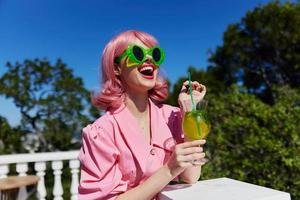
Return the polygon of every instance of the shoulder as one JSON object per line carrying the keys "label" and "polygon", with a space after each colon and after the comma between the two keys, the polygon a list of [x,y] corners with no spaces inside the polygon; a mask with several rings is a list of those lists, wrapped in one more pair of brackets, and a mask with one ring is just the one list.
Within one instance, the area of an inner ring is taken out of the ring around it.
{"label": "shoulder", "polygon": [[103,137],[103,136],[107,137],[111,137],[111,139],[113,139],[113,135],[114,129],[113,121],[108,113],[105,113],[105,114],[97,119],[92,123],[83,128],[83,137],[86,137],[90,139],[92,138]]}
{"label": "shoulder", "polygon": [[[78,157],[81,162],[86,167],[90,165],[97,169],[98,167],[100,170],[104,163],[108,163],[113,162],[108,159],[103,157],[109,155],[119,155],[119,151],[115,144],[114,134],[112,125],[108,116],[104,115],[82,129],[82,144],[80,152]],[[114,159],[116,157],[111,156],[111,159]],[[95,162],[97,166],[93,166]],[[99,163],[97,162],[101,162],[101,166]]]}

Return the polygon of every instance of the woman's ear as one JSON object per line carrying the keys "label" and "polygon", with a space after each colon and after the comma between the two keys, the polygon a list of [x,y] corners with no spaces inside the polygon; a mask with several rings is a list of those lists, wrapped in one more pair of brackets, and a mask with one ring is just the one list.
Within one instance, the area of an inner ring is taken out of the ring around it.
{"label": "woman's ear", "polygon": [[114,72],[116,76],[122,75],[121,74],[121,67],[117,64],[115,62],[114,67]]}

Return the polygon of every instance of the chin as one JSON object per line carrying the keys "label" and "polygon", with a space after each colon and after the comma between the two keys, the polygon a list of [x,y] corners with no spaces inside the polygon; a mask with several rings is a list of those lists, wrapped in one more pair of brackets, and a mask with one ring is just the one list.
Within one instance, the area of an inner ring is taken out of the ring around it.
{"label": "chin", "polygon": [[152,80],[153,81],[140,81],[140,82],[137,87],[138,91],[142,92],[146,92],[154,88],[155,86],[156,81]]}
{"label": "chin", "polygon": [[153,83],[149,84],[142,84],[140,85],[140,89],[143,91],[148,91],[154,88],[155,86],[155,82],[152,84]]}

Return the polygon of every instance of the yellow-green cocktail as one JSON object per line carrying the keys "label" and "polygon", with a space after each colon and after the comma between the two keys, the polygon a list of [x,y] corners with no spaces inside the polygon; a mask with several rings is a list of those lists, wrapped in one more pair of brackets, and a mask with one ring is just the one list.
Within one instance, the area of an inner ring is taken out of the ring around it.
{"label": "yellow-green cocktail", "polygon": [[206,109],[207,105],[207,101],[205,100],[201,100],[192,110],[185,113],[182,125],[185,136],[188,140],[193,140],[206,139],[211,127],[210,123]]}

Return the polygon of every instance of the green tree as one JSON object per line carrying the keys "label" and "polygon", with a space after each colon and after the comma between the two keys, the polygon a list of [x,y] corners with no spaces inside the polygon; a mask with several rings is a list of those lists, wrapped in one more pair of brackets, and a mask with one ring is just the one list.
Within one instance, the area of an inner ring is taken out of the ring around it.
{"label": "green tree", "polygon": [[300,127],[300,91],[291,89],[286,86],[278,88],[272,88],[276,97],[276,103],[271,106],[264,103],[253,94],[240,93],[241,89],[237,87],[233,87],[231,92],[214,97],[209,98],[210,104],[208,110],[212,124],[212,129],[211,133],[207,139],[207,153],[210,158],[210,162],[204,166],[203,173],[203,178],[207,179],[226,176],[232,178],[264,186],[284,191],[291,193],[293,199],[300,199],[300,137],[299,133]]}
{"label": "green tree", "polygon": [[38,135],[40,144],[37,150],[40,151],[67,150],[71,148],[79,148],[79,142],[74,142],[74,138],[79,138],[82,127],[92,120],[91,116],[89,112],[92,108],[89,100],[90,94],[84,87],[82,79],[73,75],[73,71],[66,66],[59,58],[53,66],[47,59],[40,60],[37,59],[33,60],[26,60],[22,63],[18,62],[14,65],[7,63],[7,71],[0,79],[0,94],[12,99],[16,107],[20,109],[21,117],[21,128],[27,132]]}
{"label": "green tree", "polygon": [[240,22],[229,25],[223,36],[223,45],[216,48],[216,50],[209,59],[211,63],[209,70],[213,72],[218,80],[222,80],[228,86],[234,83],[242,84],[247,88],[249,92],[259,95],[264,101],[273,104],[275,101],[275,94],[272,89],[274,85],[288,85],[293,88],[300,87],[300,2],[296,3],[275,1],[265,5],[256,7],[253,11],[247,12],[246,16],[242,18]]}
{"label": "green tree", "polygon": [[20,129],[20,127],[11,127],[7,121],[4,117],[0,116],[0,154],[7,154],[21,152],[25,152],[25,150],[22,145],[22,140],[20,139],[24,136],[25,132]]}

